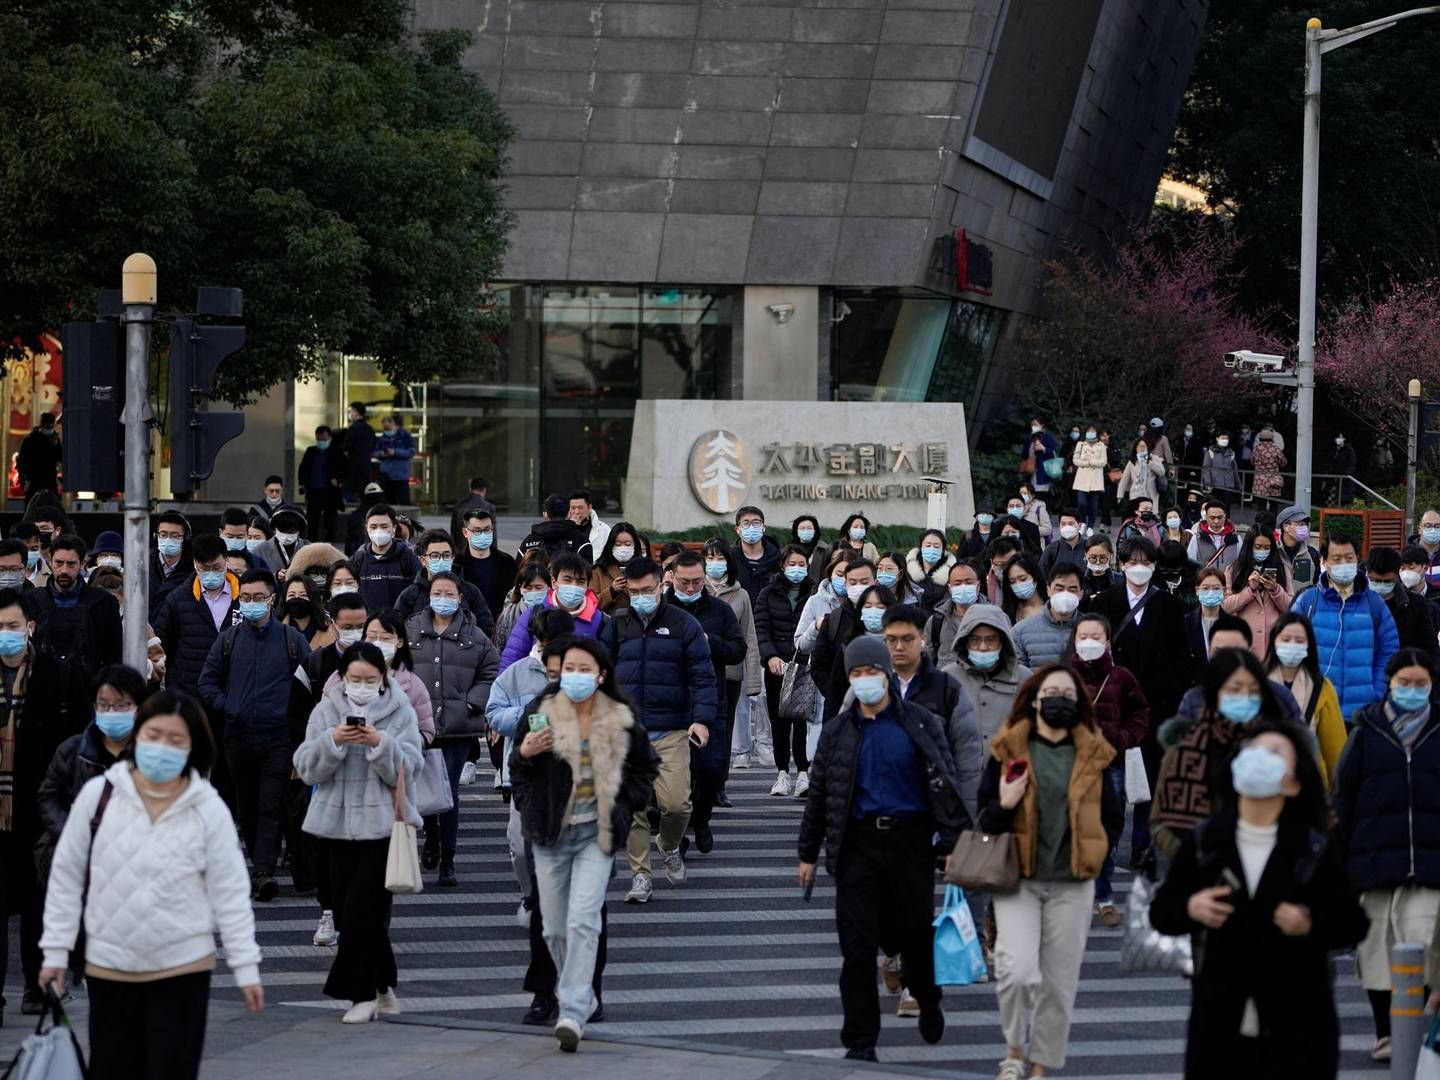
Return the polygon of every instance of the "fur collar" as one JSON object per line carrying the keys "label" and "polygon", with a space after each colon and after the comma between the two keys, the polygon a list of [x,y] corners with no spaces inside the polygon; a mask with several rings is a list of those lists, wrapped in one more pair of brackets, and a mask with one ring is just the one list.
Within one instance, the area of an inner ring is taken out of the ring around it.
{"label": "fur collar", "polygon": [[[635,720],[630,708],[597,691],[592,707],[589,744],[597,806],[598,844],[606,856],[614,853],[617,839],[611,831],[612,812],[623,781],[623,773]],[[574,780],[579,777],[581,745],[579,719],[573,704],[563,693],[546,697],[536,708],[549,716],[553,735],[553,753],[570,766],[572,785],[562,821],[568,821],[574,804]]]}
{"label": "fur collar", "polygon": [[[947,586],[950,569],[956,564],[956,555],[948,550],[943,552],[942,558],[928,574],[929,580],[934,584],[943,588]],[[908,577],[916,584],[921,584],[926,580],[927,574],[926,569],[920,557],[918,548],[909,551],[906,560]]]}

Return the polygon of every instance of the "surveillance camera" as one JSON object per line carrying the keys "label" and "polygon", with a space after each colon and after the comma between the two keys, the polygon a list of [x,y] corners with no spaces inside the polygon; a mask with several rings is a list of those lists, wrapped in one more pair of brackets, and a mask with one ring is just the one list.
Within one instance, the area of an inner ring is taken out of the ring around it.
{"label": "surveillance camera", "polygon": [[930,476],[922,476],[921,481],[944,488],[953,482],[941,478]]}
{"label": "surveillance camera", "polygon": [[795,305],[786,303],[778,303],[776,304],[767,305],[767,310],[776,318],[777,322],[783,325],[789,321],[793,315],[795,310]]}
{"label": "surveillance camera", "polygon": [[1249,350],[1238,350],[1224,354],[1224,366],[1243,372],[1255,372],[1278,371],[1284,367],[1286,357],[1282,355],[1257,353]]}

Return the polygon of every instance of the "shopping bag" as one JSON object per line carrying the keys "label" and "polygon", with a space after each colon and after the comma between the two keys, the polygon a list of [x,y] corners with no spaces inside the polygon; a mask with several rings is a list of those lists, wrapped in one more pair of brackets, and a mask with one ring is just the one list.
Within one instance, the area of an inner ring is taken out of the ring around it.
{"label": "shopping bag", "polygon": [[1052,480],[1058,480],[1063,473],[1065,462],[1063,458],[1056,456],[1045,460],[1043,468],[1046,475]]}
{"label": "shopping bag", "polygon": [[1179,974],[1188,978],[1193,976],[1192,942],[1188,935],[1172,936],[1159,933],[1150,924],[1149,911],[1156,886],[1141,873],[1132,879],[1122,936],[1119,969],[1125,974],[1159,973]]}
{"label": "shopping bag", "polygon": [[[0,1080],[86,1080],[88,1073],[78,1041],[52,985],[46,988],[46,1011],[41,1015],[34,1034],[26,1037],[19,1050]],[[46,1022],[53,1017],[53,1024],[46,1030]]]}
{"label": "shopping bag", "polygon": [[407,803],[405,775],[403,765],[398,772],[394,795],[394,810],[395,816],[387,854],[385,890],[398,895],[417,894],[423,891],[416,830],[407,820],[406,807]]}
{"label": "shopping bag", "polygon": [[941,913],[934,920],[934,980],[937,986],[966,986],[986,979],[987,973],[982,950],[971,913],[962,890],[955,885],[947,885]]}
{"label": "shopping bag", "polygon": [[413,794],[416,810],[422,817],[449,812],[454,806],[448,773],[442,750],[432,749],[425,752],[422,769],[415,778]]}
{"label": "shopping bag", "polygon": [[1431,1015],[1427,1032],[1422,1043],[1413,1080],[1440,1080],[1440,1047],[1436,1044],[1440,1039],[1440,1015]]}
{"label": "shopping bag", "polygon": [[778,705],[779,715],[788,719],[808,722],[812,719],[818,690],[810,674],[808,662],[797,656],[785,664]]}
{"label": "shopping bag", "polygon": [[1126,800],[1128,805],[1149,802],[1152,798],[1142,751],[1139,747],[1133,747],[1126,750],[1124,759]]}

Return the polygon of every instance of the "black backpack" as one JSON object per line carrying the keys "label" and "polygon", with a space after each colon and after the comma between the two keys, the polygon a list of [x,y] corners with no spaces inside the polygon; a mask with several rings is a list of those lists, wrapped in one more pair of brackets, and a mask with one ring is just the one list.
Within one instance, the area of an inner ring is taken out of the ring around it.
{"label": "black backpack", "polygon": [[[221,636],[222,643],[220,676],[219,681],[223,687],[227,687],[231,669],[231,657],[241,625],[237,624],[226,629]],[[286,678],[292,677],[299,663],[299,651],[296,633],[290,627],[280,624],[285,636],[289,666]]]}

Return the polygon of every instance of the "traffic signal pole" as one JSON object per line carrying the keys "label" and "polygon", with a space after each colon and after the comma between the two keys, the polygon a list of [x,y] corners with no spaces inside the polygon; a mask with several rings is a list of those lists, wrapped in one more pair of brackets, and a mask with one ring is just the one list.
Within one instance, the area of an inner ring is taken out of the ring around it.
{"label": "traffic signal pole", "polygon": [[151,324],[157,300],[157,274],[154,259],[138,252],[126,258],[122,272],[122,296],[125,308],[126,351],[125,374],[126,397],[122,419],[124,426],[124,488],[123,663],[142,673],[146,671],[148,628],[149,524],[149,435],[144,413],[148,395]]}

